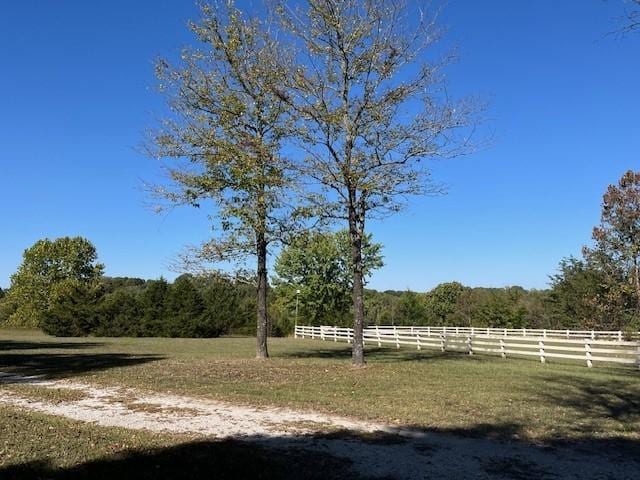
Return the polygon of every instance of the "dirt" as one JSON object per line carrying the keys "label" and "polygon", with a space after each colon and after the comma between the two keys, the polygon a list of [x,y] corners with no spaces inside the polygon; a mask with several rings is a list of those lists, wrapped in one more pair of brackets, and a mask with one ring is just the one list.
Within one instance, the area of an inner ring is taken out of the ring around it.
{"label": "dirt", "polygon": [[512,442],[483,438],[467,438],[443,433],[409,430],[396,427],[317,413],[278,408],[256,408],[191,397],[142,391],[116,386],[104,387],[68,380],[43,380],[36,377],[21,377],[0,373],[0,383],[27,385],[83,393],[79,395],[58,396],[53,400],[39,394],[31,397],[23,387],[18,391],[0,387],[0,404],[102,425],[169,433],[191,434],[198,437],[239,439],[245,441],[254,441],[275,449],[301,448],[324,453],[349,461],[354,472],[364,477],[410,479],[437,478],[469,478],[492,479],[527,478],[624,479],[637,478],[640,462],[632,455],[619,455],[612,457],[608,452],[569,448],[545,448],[521,442]]}

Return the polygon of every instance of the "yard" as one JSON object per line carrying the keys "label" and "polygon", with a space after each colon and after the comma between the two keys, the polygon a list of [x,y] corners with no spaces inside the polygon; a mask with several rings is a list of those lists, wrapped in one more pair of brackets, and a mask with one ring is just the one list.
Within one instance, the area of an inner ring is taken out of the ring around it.
{"label": "yard", "polygon": [[[391,348],[367,348],[368,364],[363,370],[351,368],[349,345],[288,338],[270,340],[271,360],[264,362],[254,360],[254,338],[188,339],[51,338],[33,331],[0,330],[0,372],[22,376],[41,375],[46,379],[78,382],[102,388],[121,386],[144,392],[181,395],[251,407],[284,407],[296,411],[317,412],[398,427],[450,439],[448,450],[479,448],[482,452],[507,451],[507,457],[491,455],[478,461],[480,478],[514,478],[527,472],[537,479],[557,474],[545,459],[531,463],[531,459],[551,451],[564,458],[571,454],[600,458],[596,472],[606,472],[607,465],[635,462],[640,450],[640,372],[632,368],[586,368],[582,366],[498,358]],[[177,465],[173,460],[192,455],[218,459],[218,479],[242,467],[247,474],[296,478],[292,465],[319,465],[316,474],[344,467],[345,460],[334,455],[298,453],[275,457],[268,454],[264,442],[247,450],[240,441],[204,439],[199,435],[104,427],[34,412],[6,404],[0,408],[0,465],[10,477],[28,466],[34,476],[54,477],[90,472],[93,479],[102,471],[113,474],[115,468],[134,472],[130,465]],[[13,395],[54,404],[74,401],[74,391],[7,381],[0,386],[0,396]],[[396,439],[320,428],[312,437],[327,440],[358,437],[363,446],[395,448]],[[249,451],[255,460],[249,467],[244,459]],[[196,469],[209,466],[196,461],[189,464]],[[627,478],[624,468],[611,478]]]}

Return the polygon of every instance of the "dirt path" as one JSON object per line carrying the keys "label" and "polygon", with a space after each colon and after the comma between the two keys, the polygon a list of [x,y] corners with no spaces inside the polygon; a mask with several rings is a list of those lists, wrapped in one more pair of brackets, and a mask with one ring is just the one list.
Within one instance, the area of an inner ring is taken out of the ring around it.
{"label": "dirt path", "polygon": [[72,401],[49,401],[45,399],[31,398],[6,390],[0,394],[0,403],[16,406],[44,413],[62,416],[76,420],[90,422],[103,426],[121,427],[173,433],[193,433],[217,438],[262,436],[269,437],[309,434],[328,429],[342,429],[371,432],[385,429],[385,426],[352,421],[345,418],[314,413],[307,413],[277,408],[255,408],[233,405],[226,403],[182,396],[142,392],[122,387],[98,387],[83,383],[65,380],[55,381],[40,380],[36,378],[10,376],[0,374],[0,383],[19,383],[39,387],[77,392],[80,398]]}
{"label": "dirt path", "polygon": [[[317,413],[277,408],[254,408],[183,396],[143,392],[116,386],[104,387],[66,380],[49,381],[31,377],[19,377],[0,373],[0,384],[22,384],[34,387],[33,395],[0,386],[0,404],[97,424],[161,432],[193,434],[210,438],[234,438],[246,441],[256,441],[270,448],[302,448],[349,460],[355,473],[365,477],[414,479],[433,478],[515,478],[636,479],[640,468],[639,459],[620,453],[586,451],[573,448],[541,448],[518,442],[504,442],[488,439],[466,438],[445,434],[404,430],[388,426]],[[69,394],[54,398],[37,393],[40,388],[50,389]],[[333,430],[350,431],[353,435],[338,437],[317,434]],[[378,436],[362,435],[363,432],[379,432]]]}

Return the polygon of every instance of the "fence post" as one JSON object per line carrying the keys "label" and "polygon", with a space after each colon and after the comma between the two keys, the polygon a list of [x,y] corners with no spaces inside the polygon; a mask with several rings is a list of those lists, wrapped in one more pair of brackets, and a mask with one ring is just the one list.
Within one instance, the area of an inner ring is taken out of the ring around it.
{"label": "fence post", "polygon": [[621,341],[622,341],[622,331],[618,331],[618,340]]}
{"label": "fence post", "polygon": [[503,330],[503,336],[506,337],[507,335],[507,330],[505,327]]}
{"label": "fence post", "polygon": [[429,325],[427,328],[427,335],[430,336],[431,336],[431,328]]}
{"label": "fence post", "polygon": [[380,326],[376,325],[376,332],[378,344],[378,347],[381,347],[381,341],[379,327]]}
{"label": "fence post", "polygon": [[320,337],[323,342],[325,339],[324,330],[324,326],[320,326]]}
{"label": "fence post", "polygon": [[396,346],[398,350],[400,348],[399,337],[398,333],[397,328],[398,327],[394,326],[394,333],[396,341]]}
{"label": "fence post", "polygon": [[591,339],[595,339],[595,333],[593,329],[591,332]]}
{"label": "fence post", "polygon": [[523,336],[526,336],[526,332],[527,334],[526,328],[523,328],[522,330]]}
{"label": "fence post", "polygon": [[420,331],[419,330],[416,334],[417,348],[417,350],[421,350],[420,333]]}
{"label": "fence post", "polygon": [[541,340],[540,339],[539,344],[540,361],[543,365],[545,362],[545,357],[544,342]]}
{"label": "fence post", "polygon": [[444,333],[440,335],[441,345],[441,351],[444,352],[446,351],[446,333]]}
{"label": "fence post", "polygon": [[569,338],[570,336],[570,331],[568,328],[566,331],[566,338]]}
{"label": "fence post", "polygon": [[333,328],[334,338],[334,342],[337,342],[337,328],[334,324]]}
{"label": "fence post", "polygon": [[455,331],[456,335],[459,334],[459,327],[455,327]]}
{"label": "fence post", "polygon": [[311,338],[314,339],[315,339],[315,328],[317,327],[311,326]]}
{"label": "fence post", "polygon": [[543,338],[546,338],[547,336],[546,329],[543,329]]}
{"label": "fence post", "polygon": [[501,357],[504,359],[506,359],[506,354],[505,350],[504,339],[502,338],[500,338],[500,345]]}
{"label": "fence post", "polygon": [[474,327],[471,327],[471,335],[475,334],[474,333]]}
{"label": "fence post", "polygon": [[592,361],[591,344],[589,339],[585,339],[585,345],[586,359],[587,365],[590,369],[592,366]]}
{"label": "fence post", "polygon": [[473,355],[472,336],[470,335],[468,335],[467,340],[467,345],[468,353],[469,355]]}

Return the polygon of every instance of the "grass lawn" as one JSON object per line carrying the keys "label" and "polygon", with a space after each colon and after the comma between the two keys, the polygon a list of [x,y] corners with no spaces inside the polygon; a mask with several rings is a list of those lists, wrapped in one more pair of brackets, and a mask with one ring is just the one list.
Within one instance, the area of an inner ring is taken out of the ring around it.
{"label": "grass lawn", "polygon": [[611,439],[637,442],[640,438],[640,371],[632,368],[587,368],[583,366],[554,363],[541,365],[534,361],[414,351],[410,349],[368,348],[368,366],[362,370],[350,367],[349,345],[310,340],[270,339],[271,360],[264,362],[254,360],[254,338],[193,339],[53,338],[34,331],[0,330],[0,371],[30,375],[41,374],[51,378],[74,378],[106,385],[113,384],[205,397],[245,404],[286,406],[473,436],[507,437],[540,443]]}

